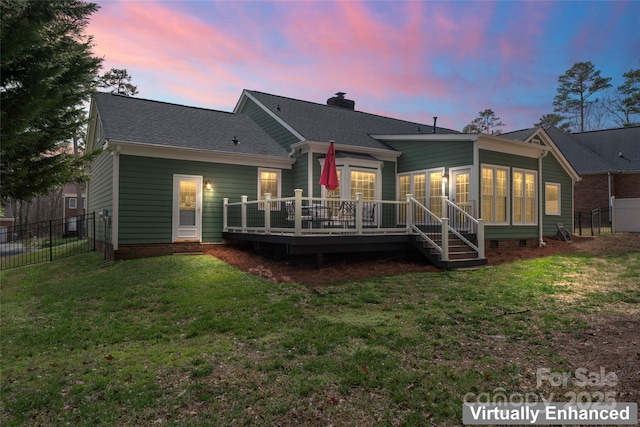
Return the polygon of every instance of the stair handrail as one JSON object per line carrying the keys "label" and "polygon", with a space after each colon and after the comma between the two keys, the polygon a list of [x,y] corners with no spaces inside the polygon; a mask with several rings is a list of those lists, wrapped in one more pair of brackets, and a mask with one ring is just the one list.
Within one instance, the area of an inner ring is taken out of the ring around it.
{"label": "stair handrail", "polygon": [[[442,247],[446,245],[445,241],[447,238],[446,234],[441,236],[441,241],[443,242],[443,246],[439,245],[433,240],[423,231],[415,224],[415,216],[411,214],[410,219],[410,229],[419,235],[433,247],[436,251],[442,255],[444,254]],[[408,195],[407,197],[409,204],[408,208],[412,208],[412,205],[425,212],[425,213],[429,218],[433,219],[433,222],[441,226],[438,228],[441,229],[442,224],[442,220],[411,195]]]}
{"label": "stair handrail", "polygon": [[455,216],[456,213],[461,214],[469,223],[474,225],[474,229],[468,230],[476,233],[478,245],[473,243],[459,232],[459,230],[450,224],[457,224],[457,221],[450,221],[449,230],[450,231],[467,245],[477,252],[479,258],[484,258],[484,225],[482,219],[477,219],[462,209],[455,203],[449,200],[446,196],[442,196],[446,206],[452,209],[452,216]]}

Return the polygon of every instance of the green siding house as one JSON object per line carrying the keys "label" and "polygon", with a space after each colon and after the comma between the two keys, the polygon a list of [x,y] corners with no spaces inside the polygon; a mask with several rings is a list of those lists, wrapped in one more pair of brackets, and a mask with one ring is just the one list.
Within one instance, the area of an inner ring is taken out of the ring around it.
{"label": "green siding house", "polygon": [[[88,211],[100,213],[97,238],[117,259],[200,250],[207,245],[233,240],[251,241],[257,249],[283,254],[314,253],[320,262],[324,253],[415,248],[437,264],[446,267],[485,260],[485,249],[507,243],[538,245],[557,232],[557,223],[572,224],[573,186],[578,176],[542,128],[498,136],[464,134],[448,129],[356,111],[353,103],[340,93],[321,104],[254,91],[244,90],[233,112],[216,111],[103,93],[94,94],[91,106],[88,148],[105,150],[92,164],[88,195]],[[334,144],[339,187],[329,191],[319,183],[329,144]],[[352,217],[345,217],[350,206]]]}

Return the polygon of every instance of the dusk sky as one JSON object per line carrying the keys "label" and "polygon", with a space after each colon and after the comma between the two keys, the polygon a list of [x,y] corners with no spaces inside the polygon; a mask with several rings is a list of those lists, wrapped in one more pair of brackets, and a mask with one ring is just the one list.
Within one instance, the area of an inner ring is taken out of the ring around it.
{"label": "dusk sky", "polygon": [[94,36],[95,54],[105,59],[103,69],[127,68],[138,88],[140,97],[231,112],[244,88],[322,103],[339,90],[355,101],[357,110],[429,124],[438,116],[438,126],[459,130],[478,116],[479,111],[490,108],[505,122],[504,132],[531,127],[543,114],[552,112],[558,77],[580,61],[592,61],[605,77],[612,77],[613,87],[623,84],[623,73],[640,67],[640,1],[575,2],[571,1],[273,1],[209,1],[97,0],[101,8],[93,17],[87,32]]}

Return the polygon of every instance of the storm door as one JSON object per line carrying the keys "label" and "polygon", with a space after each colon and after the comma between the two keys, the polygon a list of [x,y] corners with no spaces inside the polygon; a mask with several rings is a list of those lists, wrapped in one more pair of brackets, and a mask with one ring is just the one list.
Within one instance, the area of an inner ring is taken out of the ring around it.
{"label": "storm door", "polygon": [[174,175],[173,180],[173,242],[201,242],[202,197],[202,176]]}

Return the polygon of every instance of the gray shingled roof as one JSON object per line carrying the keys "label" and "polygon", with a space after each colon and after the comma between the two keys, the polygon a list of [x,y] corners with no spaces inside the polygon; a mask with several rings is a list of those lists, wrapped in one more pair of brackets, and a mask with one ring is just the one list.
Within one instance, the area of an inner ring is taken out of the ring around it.
{"label": "gray shingled roof", "polygon": [[[640,172],[640,126],[569,134],[555,127],[544,129],[578,174],[587,174],[613,172]],[[525,141],[539,128],[529,128],[501,135],[513,139]]]}
{"label": "gray shingled roof", "polygon": [[577,140],[587,149],[596,154],[603,162],[599,165],[595,165],[590,168],[586,168],[584,173],[599,172],[640,172],[640,126],[629,127],[578,133],[571,135]]}
{"label": "gray shingled roof", "polygon": [[[287,157],[288,153],[253,121],[245,115],[193,107],[105,93],[96,93],[93,97],[106,139],[124,142],[128,142],[230,153],[262,155],[273,157]],[[235,135],[240,144],[234,145],[232,141]]]}
{"label": "gray shingled roof", "polygon": [[538,129],[539,128],[530,128],[528,129],[522,129],[522,130],[505,133],[498,135],[501,137],[507,137],[514,140],[521,141],[525,141],[535,133]]}
{"label": "gray shingled roof", "polygon": [[[256,91],[246,91],[254,97],[265,107],[288,124],[307,140],[322,141],[334,140],[339,144],[347,144],[362,147],[384,149],[392,149],[387,145],[370,137],[371,134],[413,134],[420,133],[431,134],[433,129],[432,125],[421,124],[333,106],[279,96]],[[460,133],[457,131],[436,127],[436,133]]]}
{"label": "gray shingled roof", "polygon": [[544,129],[578,174],[583,174],[605,172],[613,170],[613,166],[608,163],[594,152],[577,140],[575,134],[569,134],[555,127]]}

